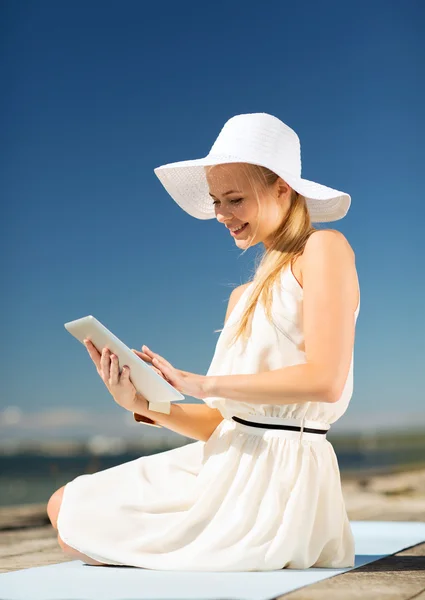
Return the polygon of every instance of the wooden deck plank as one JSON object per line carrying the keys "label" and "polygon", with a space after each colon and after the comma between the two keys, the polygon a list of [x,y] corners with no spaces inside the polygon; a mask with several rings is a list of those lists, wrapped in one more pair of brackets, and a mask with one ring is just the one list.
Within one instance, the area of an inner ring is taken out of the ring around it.
{"label": "wooden deck plank", "polygon": [[404,600],[417,599],[419,594],[425,590],[425,543],[423,543],[345,573],[316,583],[279,597],[277,600],[385,600]]}

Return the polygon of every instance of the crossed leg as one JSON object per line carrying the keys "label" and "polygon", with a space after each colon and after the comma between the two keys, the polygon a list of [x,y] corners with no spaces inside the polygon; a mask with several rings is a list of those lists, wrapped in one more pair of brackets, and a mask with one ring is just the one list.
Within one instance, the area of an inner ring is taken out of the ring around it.
{"label": "crossed leg", "polygon": [[[47,505],[47,514],[54,528],[57,530],[57,520],[62,500],[64,488],[65,486],[60,487],[50,498]],[[69,546],[62,540],[58,533],[57,539],[60,546],[66,554],[68,554],[74,558],[82,561],[88,564],[98,566],[109,566],[108,564],[102,563],[91,558]]]}

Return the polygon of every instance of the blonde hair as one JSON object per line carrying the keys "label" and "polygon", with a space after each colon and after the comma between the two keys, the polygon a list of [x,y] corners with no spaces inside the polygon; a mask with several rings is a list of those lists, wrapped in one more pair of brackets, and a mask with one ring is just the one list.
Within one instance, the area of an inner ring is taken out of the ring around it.
{"label": "blonde hair", "polygon": [[[290,204],[287,214],[275,232],[274,237],[268,248],[264,247],[264,252],[259,255],[259,261],[254,270],[251,293],[248,298],[237,328],[231,342],[233,345],[241,335],[246,343],[251,333],[252,318],[257,302],[261,301],[264,305],[267,318],[272,323],[271,309],[272,305],[272,291],[274,286],[279,279],[282,271],[290,265],[296,257],[302,254],[306,243],[311,234],[317,230],[312,224],[305,198],[293,189],[291,189]],[[258,193],[260,189],[265,190],[274,184],[279,176],[268,168],[252,164],[244,163],[240,166],[245,170],[256,197],[260,215],[261,209]],[[223,331],[220,329],[215,332]],[[242,253],[246,252],[247,248]]]}

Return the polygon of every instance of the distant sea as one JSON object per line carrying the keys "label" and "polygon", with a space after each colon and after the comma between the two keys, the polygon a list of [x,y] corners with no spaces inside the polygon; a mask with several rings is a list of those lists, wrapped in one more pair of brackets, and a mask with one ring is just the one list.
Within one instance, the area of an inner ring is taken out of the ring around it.
{"label": "distant sea", "polygon": [[[0,506],[47,502],[53,492],[66,483],[81,474],[92,473],[106,469],[140,458],[143,454],[140,451],[136,453],[125,453],[117,455],[96,455],[90,454],[74,456],[47,456],[26,454],[4,455],[0,456]],[[419,457],[417,448],[397,449],[336,450],[339,465],[342,475],[356,472],[381,471],[387,471],[398,465],[413,465],[417,462]],[[148,450],[145,455],[157,453]]]}

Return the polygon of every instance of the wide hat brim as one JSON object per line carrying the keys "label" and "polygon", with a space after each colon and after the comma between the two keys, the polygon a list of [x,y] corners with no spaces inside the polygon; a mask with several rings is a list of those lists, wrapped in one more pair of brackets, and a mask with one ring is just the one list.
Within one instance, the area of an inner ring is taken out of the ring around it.
{"label": "wide hat brim", "polygon": [[[226,155],[209,155],[203,158],[176,162],[160,166],[153,170],[166,190],[177,204],[186,212],[195,218],[204,220],[216,218],[213,200],[209,193],[209,188],[204,167],[219,164],[242,162],[247,162],[238,157]],[[349,194],[300,177],[296,177],[280,168],[278,175],[300,194],[305,198],[312,222],[328,222],[342,219],[348,212],[351,202],[351,198]]]}

